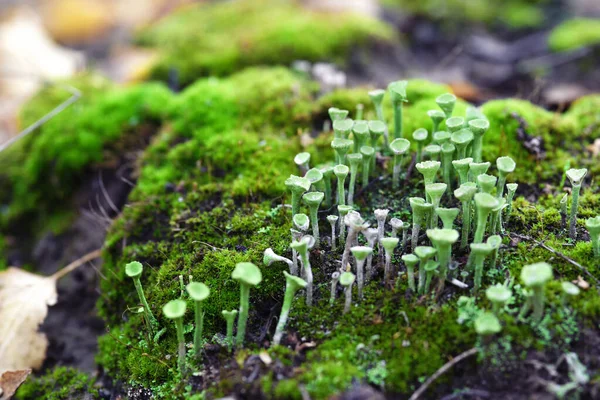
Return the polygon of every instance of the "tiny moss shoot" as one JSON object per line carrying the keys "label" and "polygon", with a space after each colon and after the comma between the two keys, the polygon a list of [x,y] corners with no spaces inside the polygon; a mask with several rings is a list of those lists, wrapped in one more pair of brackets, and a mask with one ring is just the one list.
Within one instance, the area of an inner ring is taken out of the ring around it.
{"label": "tiny moss shoot", "polygon": [[147,302],[140,279],[140,277],[143,271],[143,267],[141,263],[136,261],[134,261],[127,264],[125,269],[126,275],[133,279],[134,283],[138,296],[143,308],[144,316],[145,320],[151,336],[155,334],[158,327],[158,323],[151,310]]}
{"label": "tiny moss shoot", "polygon": [[183,375],[186,370],[186,353],[183,323],[183,317],[186,311],[186,302],[180,299],[173,300],[164,305],[163,310],[165,317],[174,321],[176,327],[178,344],[178,364],[179,372]]}
{"label": "tiny moss shoot", "polygon": [[279,318],[273,340],[273,345],[279,345],[281,341],[283,334],[292,305],[293,300],[296,293],[307,286],[307,282],[300,278],[289,274],[284,271],[284,273],[286,280],[286,286],[284,298]]}
{"label": "tiny moss shoot", "polygon": [[249,308],[249,300],[250,288],[259,284],[262,280],[262,274],[259,268],[255,264],[248,262],[244,262],[240,263],[237,263],[231,275],[232,279],[238,281],[240,285],[240,303],[236,341],[236,345],[242,347],[244,342]]}
{"label": "tiny moss shoot", "polygon": [[194,302],[195,308],[195,320],[194,343],[194,349],[197,357],[199,357],[202,346],[202,338],[204,322],[204,312],[201,304],[207,299],[210,294],[210,289],[204,284],[200,282],[190,282],[186,287],[187,293]]}
{"label": "tiny moss shoot", "polygon": [[403,116],[402,109],[402,104],[407,101],[406,90],[408,82],[406,81],[397,81],[389,84],[388,89],[392,103],[394,115],[394,139],[403,138],[402,131],[402,120]]}

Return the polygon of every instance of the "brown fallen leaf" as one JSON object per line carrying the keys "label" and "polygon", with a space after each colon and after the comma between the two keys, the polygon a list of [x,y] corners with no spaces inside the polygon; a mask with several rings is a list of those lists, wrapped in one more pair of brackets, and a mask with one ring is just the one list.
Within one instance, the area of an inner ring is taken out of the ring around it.
{"label": "brown fallen leaf", "polygon": [[0,400],[8,400],[14,395],[16,391],[31,373],[31,369],[24,369],[26,370],[8,371],[3,373],[0,377]]}
{"label": "brown fallen leaf", "polygon": [[57,298],[56,281],[80,266],[100,256],[102,250],[96,250],[78,259],[49,277],[40,276],[12,267],[0,274],[0,338],[0,374],[9,371],[40,368],[45,358],[48,342],[46,336],[37,330],[44,320],[48,312],[48,307],[56,304]]}

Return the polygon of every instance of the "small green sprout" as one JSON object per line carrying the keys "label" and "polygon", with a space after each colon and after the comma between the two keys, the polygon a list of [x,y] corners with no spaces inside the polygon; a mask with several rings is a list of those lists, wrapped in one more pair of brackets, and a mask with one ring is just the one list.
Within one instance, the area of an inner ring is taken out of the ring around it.
{"label": "small green sprout", "polygon": [[448,93],[446,93],[441,95],[436,98],[436,103],[444,113],[447,119],[452,117],[453,110],[457,99],[455,95]]}
{"label": "small green sprout", "polygon": [[442,156],[443,172],[443,179],[450,189],[452,184],[451,177],[451,167],[453,160],[456,147],[451,143],[448,142],[441,145]]}
{"label": "small green sprout", "polygon": [[352,128],[354,144],[354,152],[357,153],[362,146],[367,144],[367,142],[370,138],[369,130],[367,121],[361,120],[356,120]]}
{"label": "small green sprout", "polygon": [[356,183],[356,179],[358,174],[358,168],[362,161],[363,156],[359,153],[352,153],[347,156],[347,160],[350,165],[350,179],[348,191],[348,196],[347,201],[348,205],[352,206]]}
{"label": "small green sprout", "polygon": [[571,184],[572,188],[572,198],[569,231],[569,235],[572,240],[576,240],[576,223],[578,207],[579,196],[582,182],[587,173],[587,169],[569,169],[566,174]]}
{"label": "small green sprout", "polygon": [[310,220],[308,216],[306,214],[302,213],[297,213],[292,217],[293,224],[295,228],[302,232],[306,232],[308,229],[310,225]]}
{"label": "small green sprout", "polygon": [[499,157],[496,161],[498,172],[498,178],[497,191],[496,196],[499,198],[503,197],[506,180],[507,175],[515,171],[516,165],[515,161],[511,158],[507,156]]}
{"label": "small green sprout", "polygon": [[600,257],[600,215],[595,217],[591,217],[587,219],[585,223],[589,233],[591,240],[592,245],[593,253],[595,257]]}
{"label": "small green sprout", "polygon": [[248,262],[240,262],[242,263],[237,263],[231,275],[233,279],[239,282],[240,286],[240,303],[237,334],[236,341],[237,346],[243,346],[245,336],[249,307],[249,298],[250,288],[259,284],[262,280],[262,275],[260,269],[255,264]]}
{"label": "small green sprout", "polygon": [[489,128],[489,121],[485,119],[480,118],[474,119],[468,122],[468,128],[472,131],[474,136],[472,148],[472,155],[474,162],[479,163],[482,161],[482,149],[483,137]]}
{"label": "small green sprout", "polygon": [[501,311],[512,296],[512,291],[504,285],[500,284],[495,285],[490,287],[486,290],[486,296],[488,300],[492,303],[492,311],[495,315],[499,315]]}
{"label": "small green sprout", "polygon": [[[379,138],[383,136],[386,131],[386,127],[385,123],[380,120],[372,120],[368,122],[370,137],[370,145],[375,149],[379,148],[378,147]],[[374,172],[375,166],[375,158],[373,158],[371,168]],[[387,139],[385,142],[385,146],[387,149]]]}
{"label": "small green sprout", "polygon": [[307,178],[305,178],[293,175],[289,175],[291,176],[285,181],[285,185],[290,191],[292,195],[292,216],[296,215],[299,212],[301,196],[310,189],[311,183]]}
{"label": "small green sprout", "polygon": [[338,207],[338,211],[340,218],[339,222],[340,226],[340,234],[339,236],[340,246],[345,239],[346,233],[346,224],[344,223],[344,219],[347,214],[354,209],[353,208],[352,206],[343,205],[339,205]]}
{"label": "small green sprout", "polygon": [[[380,239],[384,237],[385,227],[386,220],[390,210],[388,209],[377,209],[373,211],[377,222],[377,225],[378,239]],[[381,253],[382,246],[383,245],[379,244],[379,252]]]}
{"label": "small green sprout", "polygon": [[202,303],[210,295],[210,289],[204,284],[200,282],[190,282],[186,287],[187,292],[191,299],[194,300],[195,306],[195,322],[194,343],[194,347],[197,357],[200,357],[200,352],[202,339],[204,315],[202,308]]}
{"label": "small green sprout", "polygon": [[312,306],[313,284],[313,277],[312,270],[310,262],[309,253],[309,249],[313,248],[314,242],[314,238],[308,235],[302,237],[300,241],[295,241],[290,244],[291,248],[297,251],[299,255],[302,265],[302,269],[304,277],[307,283],[306,292],[306,303],[309,307]]}
{"label": "small green sprout", "polygon": [[415,282],[414,275],[414,269],[419,261],[419,259],[416,255],[412,254],[406,254],[401,257],[407,267],[407,275],[409,288],[414,292],[416,292]]}
{"label": "small green sprout", "polygon": [[363,118],[364,106],[362,103],[358,103],[356,106],[355,117],[356,120],[360,120]]}
{"label": "small green sprout", "polygon": [[368,93],[370,98],[373,103],[376,113],[377,119],[383,124],[384,128],[383,132],[384,136],[384,144],[387,149],[389,141],[386,127],[385,126],[385,121],[383,112],[383,108],[382,104],[385,93],[385,90],[381,89],[376,89]]}
{"label": "small green sprout", "polygon": [[475,267],[474,282],[474,290],[478,290],[481,285],[482,278],[485,258],[492,253],[493,249],[491,245],[487,243],[470,243],[471,253]]}
{"label": "small green sprout", "polygon": [[[439,263],[433,260],[429,260],[424,267],[424,270],[426,275],[426,279],[424,288],[424,292],[425,294],[429,293],[430,289],[431,283],[433,276],[438,275],[438,271]],[[440,282],[444,282],[443,281],[440,277]]]}
{"label": "small green sprout", "polygon": [[[425,191],[427,196],[430,200],[433,206],[433,210],[439,207],[442,197],[448,186],[444,183],[432,183],[425,186]],[[430,215],[429,228],[437,227],[438,223],[438,215],[434,212]]]}
{"label": "small green sprout", "polygon": [[[510,217],[512,212],[512,205],[515,193],[516,193],[518,187],[518,183],[510,183],[506,185],[508,193],[507,194],[507,199],[506,201],[508,206],[506,211],[507,221]],[[565,214],[566,216],[566,211]]]}
{"label": "small green sprout", "polygon": [[333,271],[331,278],[332,278],[331,282],[330,299],[330,307],[331,305],[332,307],[335,302],[336,297],[337,285],[339,281],[340,276],[340,272],[339,271],[335,271],[334,273]]}
{"label": "small green sprout", "polygon": [[350,111],[341,109],[334,107],[332,107],[328,109],[328,113],[333,123],[335,123],[335,121],[342,120],[346,119]]}
{"label": "small green sprout", "polygon": [[430,259],[437,253],[437,250],[432,247],[428,246],[418,246],[414,249],[414,253],[419,259],[419,272],[418,293],[423,295],[425,287],[426,275],[425,266]]}
{"label": "small green sprout", "polygon": [[335,215],[330,215],[326,217],[331,226],[331,248],[334,252],[336,249],[336,230],[335,228],[338,221],[339,217]]}
{"label": "small green sprout", "polygon": [[439,216],[442,221],[443,229],[453,229],[454,222],[458,215],[460,211],[458,208],[444,208],[438,207],[434,209],[437,216]]}
{"label": "small green sprout", "polygon": [[456,116],[454,117],[448,118],[446,121],[446,126],[449,132],[452,134],[462,129],[463,129],[464,125],[465,125],[465,121],[463,117]]}
{"label": "small green sprout", "polygon": [[550,264],[543,262],[527,265],[523,267],[520,277],[523,284],[533,292],[532,302],[533,308],[533,318],[534,322],[541,322],[544,313],[545,299],[545,287],[546,283],[553,279],[552,268]]}
{"label": "small green sprout", "polygon": [[474,134],[468,129],[461,129],[452,133],[451,139],[452,143],[456,146],[457,150],[457,158],[462,159],[466,158],[466,151],[467,147],[473,140]]}
{"label": "small green sprout", "polygon": [[476,163],[474,162],[469,165],[470,182],[477,182],[477,180],[478,176],[486,173],[489,168],[491,164],[490,162],[486,162]]}
{"label": "small green sprout", "polygon": [[483,337],[490,336],[499,333],[502,329],[499,321],[497,317],[493,313],[489,312],[485,312],[480,314],[477,318],[474,323],[477,334]]}
{"label": "small green sprout", "polygon": [[[374,249],[379,237],[377,228],[369,228],[363,231],[363,235],[367,241],[367,246]],[[373,255],[372,253],[367,256],[366,277],[367,282],[371,280],[373,275],[372,262]]]}
{"label": "small green sprout", "polygon": [[349,174],[350,170],[346,165],[340,164],[333,167],[333,172],[337,178],[337,197],[338,205],[345,205],[345,186],[344,186],[346,178]]}
{"label": "small green sprout", "polygon": [[452,245],[458,240],[459,236],[458,230],[450,229],[440,229],[437,228],[433,229],[429,229],[425,232],[437,251],[437,259],[439,263],[440,269],[439,273],[440,277],[438,289],[438,293],[441,293],[444,287],[448,274],[451,258]]}
{"label": "small green sprout", "polygon": [[496,267],[497,263],[498,256],[499,250],[502,244],[502,237],[498,235],[493,235],[487,238],[486,244],[487,242],[492,248],[493,249],[491,266],[494,268]]}
{"label": "small green sprout", "polygon": [[305,172],[309,170],[309,163],[311,158],[311,154],[307,152],[302,152],[297,154],[294,158],[295,163],[303,173],[307,173]]}
{"label": "small green sprout", "polygon": [[574,284],[566,281],[561,283],[562,295],[562,302],[565,303],[567,298],[570,297],[575,297],[579,295],[581,291],[579,287]]}
{"label": "small green sprout", "polygon": [[307,171],[304,177],[311,182],[311,189],[309,190],[316,191],[324,191],[325,187],[324,186],[323,174],[321,170],[317,168],[312,168]]}
{"label": "small green sprout", "polygon": [[425,225],[429,220],[433,207],[432,203],[428,203],[422,198],[418,197],[409,198],[409,203],[411,207],[412,211],[413,218],[412,231],[411,246],[413,253],[417,246],[419,233],[421,226]]}
{"label": "small green sprout", "polygon": [[273,345],[279,345],[281,341],[295,294],[301,289],[305,288],[307,286],[307,282],[300,278],[289,274],[285,270],[284,273],[286,280],[286,287],[282,306],[280,316],[278,321],[273,339]]}
{"label": "small green sprout", "polygon": [[356,261],[356,275],[358,287],[358,295],[359,299],[363,299],[364,275],[364,267],[365,261],[368,256],[372,254],[373,250],[371,247],[363,246],[354,246],[350,249]]}
{"label": "small green sprout", "polygon": [[566,226],[566,222],[568,213],[567,207],[568,199],[568,193],[565,193],[561,199],[560,202],[561,226],[562,224],[563,230]]}
{"label": "small green sprout", "polygon": [[496,186],[497,179],[495,176],[486,174],[480,174],[477,178],[477,185],[479,189],[482,193],[486,193],[491,194],[494,189]]}
{"label": "small green sprout", "polygon": [[333,122],[334,138],[342,139],[347,140],[352,130],[353,124],[354,126],[354,121],[350,119],[342,119],[340,120],[334,120]]}
{"label": "small green sprout", "polygon": [[186,301],[179,299],[175,300],[172,300],[163,306],[163,312],[166,318],[173,320],[176,326],[178,343],[178,366],[180,374],[184,374],[186,363],[186,353],[183,323],[183,317],[186,311]]}
{"label": "small green sprout", "polygon": [[226,311],[228,310],[223,310],[222,313],[223,318],[226,320],[226,339],[228,350],[231,351],[234,342],[233,337],[233,330],[235,321],[238,311],[236,310]]}
{"label": "small green sprout", "polygon": [[438,131],[433,133],[432,137],[433,141],[433,143],[437,144],[441,146],[445,143],[449,143],[451,135],[449,132],[445,131]]}
{"label": "small green sprout", "polygon": [[290,271],[293,275],[297,275],[297,268],[295,271],[293,265],[293,261],[285,257],[277,255],[272,248],[268,248],[264,251],[263,258],[263,262],[266,266],[270,266],[273,262],[282,262],[286,263],[289,267]]}
{"label": "small green sprout", "polygon": [[402,167],[402,163],[405,153],[410,149],[410,143],[407,139],[399,138],[392,141],[389,146],[394,155],[393,172],[393,187],[398,189],[400,180],[400,172]]}
{"label": "small green sprout", "polygon": [[477,213],[477,225],[475,234],[474,239],[474,243],[481,243],[483,239],[486,229],[488,217],[492,210],[499,206],[499,200],[493,196],[488,193],[478,193],[474,195]]}
{"label": "small green sprout", "polygon": [[323,182],[325,197],[325,203],[326,207],[330,207],[332,204],[332,184],[331,182],[334,175],[333,172],[333,165],[327,165],[320,168],[321,172],[323,175]]}
{"label": "small green sprout", "polygon": [[438,110],[431,110],[427,111],[427,113],[428,117],[429,116],[432,121],[432,136],[436,131],[437,133],[440,123],[445,119],[445,115],[442,111]]}
{"label": "small green sprout", "polygon": [[461,245],[460,247],[464,249],[467,245],[470,231],[471,221],[471,202],[473,198],[477,191],[476,185],[471,182],[466,182],[468,183],[461,184],[461,186],[454,191],[454,195],[462,204],[462,222]]}
{"label": "small green sprout", "polygon": [[403,228],[404,224],[402,220],[399,219],[394,217],[389,222],[392,229],[391,236],[392,237],[397,237],[398,235],[398,231]]}
{"label": "small green sprout", "polygon": [[415,164],[415,168],[422,174],[425,188],[429,184],[434,183],[437,172],[442,164],[438,161],[426,161]]}
{"label": "small green sprout", "polygon": [[350,250],[354,243],[358,239],[358,234],[369,228],[370,224],[364,221],[358,212],[352,211],[344,218],[344,222],[348,228],[348,235],[342,257],[342,269],[345,269],[347,267],[349,262]]}
{"label": "small green sprout", "polygon": [[441,150],[441,146],[440,146],[436,144],[431,144],[426,146],[425,146],[423,150],[428,155],[431,160],[438,161],[440,157]]}
{"label": "small green sprout", "polygon": [[315,240],[315,244],[318,249],[320,243],[318,219],[318,209],[324,198],[324,193],[320,192],[308,192],[303,195],[303,199],[304,203],[308,206],[309,210],[310,218],[313,229],[313,236]]}
{"label": "small green sprout", "polygon": [[418,128],[420,129],[415,130],[412,135],[413,139],[417,144],[417,162],[421,162],[422,158],[422,152],[424,144],[428,137],[428,132],[427,130],[423,128]]}
{"label": "small green sprout", "polygon": [[461,185],[469,181],[468,177],[469,175],[469,165],[473,162],[473,158],[470,157],[457,160],[452,160],[452,164],[454,168],[457,172],[459,176],[459,181],[460,185]]}
{"label": "small green sprout", "polygon": [[150,336],[154,335],[155,332],[158,326],[158,323],[151,310],[147,302],[140,279],[140,277],[143,271],[143,267],[141,263],[137,261],[134,261],[126,264],[125,269],[126,275],[132,279],[140,301],[143,307],[144,312],[144,316],[146,324],[150,332]]}
{"label": "small green sprout", "polygon": [[347,139],[339,138],[334,138],[332,142],[331,141],[331,146],[334,150],[336,155],[336,164],[341,164],[346,165],[346,156],[355,141]]}
{"label": "small green sprout", "polygon": [[[389,280],[391,275],[391,259],[395,249],[399,243],[399,239],[394,237],[382,237],[379,241],[380,245],[383,246],[385,253],[384,281],[384,284],[389,284]],[[414,277],[413,279],[413,286],[414,284]]]}
{"label": "small green sprout", "polygon": [[408,82],[406,81],[397,81],[389,84],[388,89],[391,99],[394,112],[394,139],[402,138],[402,103],[407,102],[406,89]]}
{"label": "small green sprout", "polygon": [[355,280],[355,275],[350,272],[346,271],[341,274],[339,281],[341,285],[345,287],[345,304],[343,312],[345,314],[350,311],[352,303],[352,286]]}
{"label": "small green sprout", "polygon": [[360,148],[360,152],[362,155],[362,161],[363,159],[362,168],[362,184],[363,188],[367,186],[369,182],[370,167],[374,158],[375,153],[375,149],[370,146],[363,146]]}

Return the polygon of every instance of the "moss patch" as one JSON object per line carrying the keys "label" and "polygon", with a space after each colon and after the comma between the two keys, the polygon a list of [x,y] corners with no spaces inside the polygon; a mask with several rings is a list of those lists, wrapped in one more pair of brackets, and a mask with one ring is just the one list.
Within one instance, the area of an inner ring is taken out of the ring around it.
{"label": "moss patch", "polygon": [[15,398],[19,400],[35,400],[39,399],[52,400],[64,400],[87,397],[98,398],[98,392],[94,387],[94,380],[89,375],[80,372],[75,369],[66,367],[57,367],[40,377],[29,377],[17,391]]}
{"label": "moss patch", "polygon": [[140,33],[140,41],[144,44],[155,47],[161,52],[162,58],[154,68],[154,77],[167,80],[171,69],[175,70],[182,84],[187,85],[197,78],[208,75],[226,75],[249,65],[274,64],[289,65],[292,61],[300,59],[312,61],[328,60],[344,62],[352,48],[373,39],[387,41],[394,40],[392,30],[385,24],[374,19],[348,14],[321,13],[304,9],[294,3],[272,0],[245,0],[241,1],[188,6]]}
{"label": "moss patch", "polygon": [[589,18],[575,18],[564,21],[552,30],[548,38],[548,44],[551,49],[556,52],[576,50],[583,47],[596,45],[600,44],[600,20]]}

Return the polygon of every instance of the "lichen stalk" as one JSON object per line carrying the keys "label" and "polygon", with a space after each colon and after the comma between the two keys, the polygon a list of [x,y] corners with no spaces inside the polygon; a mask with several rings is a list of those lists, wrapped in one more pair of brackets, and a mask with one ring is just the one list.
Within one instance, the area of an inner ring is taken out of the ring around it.
{"label": "lichen stalk", "polygon": [[569,236],[572,240],[575,240],[577,235],[576,228],[577,216],[579,196],[581,187],[581,183],[572,185],[572,200],[570,213]]}

